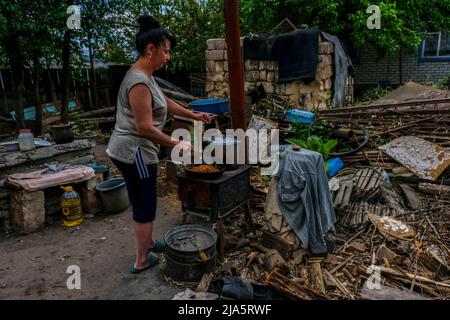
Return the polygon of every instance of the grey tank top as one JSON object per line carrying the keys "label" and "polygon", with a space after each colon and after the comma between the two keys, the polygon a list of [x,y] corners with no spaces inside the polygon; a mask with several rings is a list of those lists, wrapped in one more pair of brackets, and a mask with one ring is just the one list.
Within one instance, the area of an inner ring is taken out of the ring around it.
{"label": "grey tank top", "polygon": [[128,71],[123,80],[120,87],[117,100],[116,123],[107,148],[106,153],[112,158],[128,164],[133,164],[136,159],[142,160],[147,164],[154,164],[158,162],[159,145],[144,137],[137,131],[135,119],[133,115],[129,101],[129,92],[136,84],[145,84],[151,92],[153,99],[152,113],[153,117],[153,125],[162,131],[167,117],[167,101],[162,91],[157,84],[152,76],[150,79],[145,73],[136,71]]}

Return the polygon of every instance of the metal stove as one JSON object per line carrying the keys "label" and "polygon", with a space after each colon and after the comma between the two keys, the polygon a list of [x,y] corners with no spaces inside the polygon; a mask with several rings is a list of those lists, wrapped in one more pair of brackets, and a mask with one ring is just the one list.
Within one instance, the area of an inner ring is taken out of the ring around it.
{"label": "metal stove", "polygon": [[183,224],[186,223],[187,217],[190,214],[202,217],[213,223],[216,221],[225,217],[238,208],[244,206],[247,217],[251,218],[249,205],[250,195],[250,171],[251,167],[248,165],[240,165],[234,170],[225,171],[221,177],[211,180],[198,179],[189,177],[182,173],[178,174],[178,193],[179,199],[182,203],[183,219]]}

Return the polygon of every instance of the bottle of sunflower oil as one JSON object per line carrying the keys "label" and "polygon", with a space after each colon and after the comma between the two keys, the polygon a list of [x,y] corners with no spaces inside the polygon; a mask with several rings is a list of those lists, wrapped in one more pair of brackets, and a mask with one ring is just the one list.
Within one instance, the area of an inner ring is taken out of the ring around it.
{"label": "bottle of sunflower oil", "polygon": [[80,225],[83,221],[83,216],[81,207],[81,203],[79,194],[75,191],[74,191],[72,186],[65,186],[67,187],[62,187],[65,191],[62,197],[61,204],[63,215],[63,221],[64,225],[70,227]]}

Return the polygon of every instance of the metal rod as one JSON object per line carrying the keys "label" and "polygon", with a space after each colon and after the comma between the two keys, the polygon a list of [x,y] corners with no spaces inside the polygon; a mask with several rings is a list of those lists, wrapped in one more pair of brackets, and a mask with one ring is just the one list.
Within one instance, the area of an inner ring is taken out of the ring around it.
{"label": "metal rod", "polygon": [[243,62],[240,41],[240,30],[238,4],[238,0],[225,0],[225,19],[226,33],[227,55],[229,70],[229,77],[230,97],[232,124],[233,128],[246,130],[245,113],[244,79]]}

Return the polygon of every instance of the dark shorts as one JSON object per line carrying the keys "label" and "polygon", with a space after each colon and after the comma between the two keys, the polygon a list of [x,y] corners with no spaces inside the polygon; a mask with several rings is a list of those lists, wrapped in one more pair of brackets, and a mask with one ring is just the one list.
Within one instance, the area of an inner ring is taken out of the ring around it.
{"label": "dark shorts", "polygon": [[157,183],[157,164],[145,165],[141,158],[137,157],[134,164],[129,164],[110,158],[122,174],[125,180],[129,198],[133,209],[133,220],[140,223],[145,223],[153,221],[156,215],[157,195],[156,191]]}

